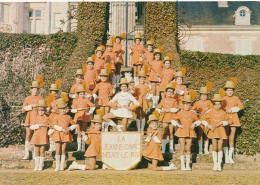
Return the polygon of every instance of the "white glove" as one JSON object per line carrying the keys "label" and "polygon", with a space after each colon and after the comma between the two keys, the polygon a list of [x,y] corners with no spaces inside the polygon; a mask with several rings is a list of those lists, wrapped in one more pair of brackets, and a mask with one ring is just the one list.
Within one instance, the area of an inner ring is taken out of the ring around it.
{"label": "white glove", "polygon": [[85,136],[84,134],[83,139],[85,143],[88,139],[88,136],[86,135]]}
{"label": "white glove", "polygon": [[93,95],[89,94],[88,94],[84,97],[89,98]]}
{"label": "white glove", "polygon": [[184,94],[184,91],[177,90],[177,94],[182,95]]}
{"label": "white glove", "polygon": [[40,128],[39,124],[33,124],[35,125],[31,125],[30,128],[31,130],[35,130]]}
{"label": "white glove", "polygon": [[177,121],[173,120],[171,120],[171,123],[175,126],[177,126],[179,123]]}
{"label": "white glove", "polygon": [[49,129],[48,131],[48,135],[50,135],[54,133],[56,131],[53,129]]}
{"label": "white glove", "polygon": [[156,108],[156,112],[157,110],[160,115],[161,109]]}
{"label": "white glove", "polygon": [[150,136],[149,138],[148,136],[145,140],[145,142],[150,142],[151,140]]}
{"label": "white glove", "polygon": [[151,99],[153,96],[153,94],[149,93],[147,93],[146,97],[147,99]]}
{"label": "white glove", "polygon": [[46,110],[48,113],[50,111],[50,107],[47,107]]}
{"label": "white glove", "polygon": [[238,107],[235,107],[231,108],[232,113],[237,113],[240,109]]}
{"label": "white glove", "polygon": [[97,95],[96,94],[92,94],[92,95],[94,99],[94,101],[97,99]]}
{"label": "white glove", "polygon": [[76,98],[76,94],[69,94],[69,97],[72,98]]}
{"label": "white glove", "polygon": [[203,121],[201,122],[204,126],[208,126],[208,122],[207,121]]}
{"label": "white glove", "polygon": [[161,143],[160,139],[156,136],[152,138],[154,139],[154,140],[155,142],[156,143]]}
{"label": "white glove", "polygon": [[91,107],[89,111],[90,114],[94,114],[93,113],[95,109],[95,107]]}
{"label": "white glove", "polygon": [[72,114],[73,113],[77,113],[78,110],[76,109],[71,109]]}
{"label": "white glove", "polygon": [[32,106],[30,105],[22,107],[27,111],[31,111],[32,110]]}
{"label": "white glove", "polygon": [[54,128],[59,131],[62,131],[63,127],[56,125],[54,125]]}
{"label": "white glove", "polygon": [[196,126],[199,126],[202,122],[198,120],[199,121],[196,121],[194,122]]}
{"label": "white glove", "polygon": [[227,121],[223,121],[223,126],[227,126],[228,124],[228,122]]}
{"label": "white glove", "polygon": [[75,129],[77,126],[78,125],[72,125],[69,127],[71,131]]}
{"label": "white glove", "polygon": [[175,113],[179,110],[176,108],[172,108],[171,107],[170,112]]}

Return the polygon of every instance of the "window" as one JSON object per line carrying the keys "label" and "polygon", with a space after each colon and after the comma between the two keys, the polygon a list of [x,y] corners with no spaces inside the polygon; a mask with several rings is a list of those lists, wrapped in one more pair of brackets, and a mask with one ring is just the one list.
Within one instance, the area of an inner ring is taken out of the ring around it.
{"label": "window", "polygon": [[41,20],[37,19],[35,21],[35,33],[40,34],[43,32],[42,24]]}
{"label": "window", "polygon": [[55,13],[54,16],[54,28],[59,28],[61,25],[61,20],[60,22],[61,18],[62,20],[61,13]]}
{"label": "window", "polygon": [[238,8],[234,15],[235,19],[235,25],[250,25],[251,11],[249,10],[250,9],[244,6],[242,6]]}
{"label": "window", "polygon": [[33,17],[33,11],[29,11],[28,14],[29,17]]}
{"label": "window", "polygon": [[244,55],[248,55],[252,54],[252,43],[251,39],[239,39],[235,40],[235,54]]}
{"label": "window", "polygon": [[199,51],[204,52],[205,50],[204,45],[204,41],[203,39],[195,38],[191,38],[191,40],[190,38],[186,44],[186,50],[195,51]]}
{"label": "window", "polygon": [[246,11],[244,10],[240,10],[240,15],[241,17],[245,17],[246,13]]}
{"label": "window", "polygon": [[41,11],[36,11],[36,17],[41,17]]}
{"label": "window", "polygon": [[32,20],[28,20],[28,33],[32,33]]}

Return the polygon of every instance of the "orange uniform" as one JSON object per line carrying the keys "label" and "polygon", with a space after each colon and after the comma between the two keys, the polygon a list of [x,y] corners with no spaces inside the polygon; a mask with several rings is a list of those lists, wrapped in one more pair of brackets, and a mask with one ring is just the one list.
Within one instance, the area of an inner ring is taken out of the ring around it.
{"label": "orange uniform", "polygon": [[106,50],[104,54],[103,53],[102,58],[106,59],[105,60],[105,63],[110,63],[111,65],[111,70],[115,70],[116,68],[115,69],[115,64],[114,63],[116,58],[114,57],[116,57],[114,52],[112,51],[110,51]]}
{"label": "orange uniform", "polygon": [[81,108],[84,110],[78,110],[78,111],[75,115],[73,120],[74,120],[75,124],[76,123],[79,121],[87,122],[91,121],[91,117],[84,114],[88,113],[87,112],[88,108],[88,106],[91,107],[95,107],[95,106],[90,100],[86,98],[82,99],[80,98],[76,98],[78,99],[74,99],[72,105],[72,109],[77,109]]}
{"label": "orange uniform", "polygon": [[34,133],[30,142],[31,144],[40,145],[45,145],[49,143],[48,138],[49,140],[49,137],[47,133],[48,127],[48,125],[51,125],[51,123],[47,117],[43,116],[41,116],[37,115],[34,123],[32,124],[38,124],[43,125],[45,126],[40,126],[40,129],[38,129],[34,130]]}
{"label": "orange uniform", "polygon": [[105,60],[104,60],[101,58],[96,57],[95,60],[94,66],[94,70],[96,70],[97,74],[99,74],[102,68],[103,70],[105,67]]}
{"label": "orange uniform", "polygon": [[118,64],[122,64],[123,66],[124,62],[123,64],[123,59],[122,54],[126,53],[125,52],[122,48],[122,44],[118,43],[114,43],[113,48],[114,54],[115,52],[116,57],[119,57],[119,62],[118,60],[117,62],[115,57],[115,62]]}
{"label": "orange uniform", "polygon": [[133,96],[136,97],[136,98],[140,105],[140,107],[145,108],[149,108],[147,100],[145,97],[146,97],[147,93],[154,94],[154,93],[150,88],[148,85],[144,84],[138,84],[136,87],[135,85],[134,92]]}
{"label": "orange uniform", "polygon": [[96,94],[98,91],[97,106],[108,106],[108,104],[111,99],[110,97],[114,95],[113,88],[112,90],[112,85],[108,82],[100,82],[95,88],[92,92],[94,94]]}
{"label": "orange uniform", "polygon": [[[202,122],[204,120],[208,122],[211,125],[215,126],[219,123],[228,119],[228,115],[222,110],[217,110],[214,108],[208,112],[206,114],[201,117]],[[225,127],[222,126],[215,128],[213,131],[211,130],[210,129],[207,136],[212,139],[213,138],[217,138],[226,139],[228,138]]]}
{"label": "orange uniform", "polygon": [[89,157],[98,156],[96,155],[101,155],[101,137],[100,132],[94,129],[93,130],[88,136],[88,141],[87,139],[85,143],[88,145],[89,145],[86,151],[84,156]]}
{"label": "orange uniform", "polygon": [[[226,111],[234,107],[238,107],[241,111],[243,109],[243,105],[237,96],[233,96],[229,97],[230,96],[225,96],[223,99],[222,105],[222,109],[225,111]],[[227,113],[228,118],[229,117],[233,116],[232,117],[230,120],[231,124],[230,126],[234,126],[238,127],[241,126],[238,116],[238,114],[236,113]]]}
{"label": "orange uniform", "polygon": [[[79,83],[77,82],[71,87],[70,94],[76,94],[76,90],[78,86],[82,85],[82,83]],[[86,84],[85,86],[84,84],[85,89],[87,92],[87,93],[91,94],[91,90],[90,92],[89,87],[87,83]]]}
{"label": "orange uniform", "polygon": [[130,65],[142,65],[142,62],[140,60],[140,55],[142,55],[142,54],[147,52],[147,51],[143,45],[140,44],[136,45],[138,44],[134,44],[132,48],[132,52],[133,53],[129,54],[133,56],[131,60]]}
{"label": "orange uniform", "polygon": [[[27,116],[26,115],[25,125],[28,126],[29,126],[35,122],[35,119],[38,114],[37,115],[36,107],[33,107],[31,111],[27,111]],[[23,104],[23,107],[25,106],[27,106],[33,104],[38,104],[39,100],[40,100],[44,99],[40,96],[35,96],[31,95],[31,96],[26,97]],[[25,112],[26,110],[23,108],[22,107],[22,111]]]}
{"label": "orange uniform", "polygon": [[173,69],[162,68],[164,69],[161,72],[161,77],[162,79],[159,87],[159,91],[165,91],[166,86],[171,82],[176,73],[177,72]]}
{"label": "orange uniform", "polygon": [[213,109],[214,107],[211,101],[209,100],[200,100],[196,102],[195,103],[191,109],[192,110],[198,110],[199,113],[205,115],[206,111],[205,110]]}
{"label": "orange uniform", "polygon": [[95,87],[97,78],[98,78],[98,74],[96,70],[92,69],[90,70],[88,69],[84,76],[84,80],[86,83],[86,85],[87,83],[91,92]]}
{"label": "orange uniform", "polygon": [[[156,109],[162,109],[166,110],[169,109],[176,108],[178,107],[176,99],[165,97],[167,98],[162,99],[158,106],[157,105]],[[176,113],[168,112],[167,113],[163,113],[159,118],[160,121],[165,122],[171,122],[171,121],[173,118],[175,114]]]}
{"label": "orange uniform", "polygon": [[50,110],[54,110],[55,112],[56,113],[51,113],[49,116],[49,117],[52,121],[56,115],[58,115],[56,112],[58,111],[57,104],[57,99],[56,99],[52,101],[49,107],[50,107]]}
{"label": "orange uniform", "polygon": [[[154,60],[149,63],[151,67],[152,68],[150,73],[149,76],[148,80],[150,81],[159,82],[157,77],[157,73],[158,75],[162,75],[161,74],[163,67],[163,62],[160,60]],[[156,70],[156,74],[155,72]]]}
{"label": "orange uniform", "polygon": [[[143,156],[148,160],[156,159],[157,160],[162,161],[164,160],[160,147],[160,143],[155,143],[154,139],[155,135],[154,137],[153,135],[150,141],[151,142],[145,142],[145,143],[147,147],[146,149],[142,151]],[[162,141],[162,135],[159,131],[156,136],[159,138],[160,141]]]}
{"label": "orange uniform", "polygon": [[[60,126],[65,129],[71,124],[72,125],[76,124],[75,123],[69,115],[58,115],[54,117],[54,119],[53,123],[56,125]],[[73,140],[72,136],[71,135],[70,131],[67,131],[67,134],[61,131],[55,130],[52,137],[51,138],[52,141],[64,142],[68,142]],[[54,126],[52,127],[55,129]]]}
{"label": "orange uniform", "polygon": [[177,113],[174,117],[174,120],[180,120],[181,125],[185,126],[183,127],[185,128],[178,128],[177,132],[174,134],[178,137],[190,137],[195,138],[196,136],[195,130],[191,130],[190,128],[194,121],[197,121],[198,119],[195,113],[192,111],[181,110],[181,111]]}
{"label": "orange uniform", "polygon": [[[150,65],[151,61],[153,61],[153,53],[148,51],[145,53],[144,52],[144,57],[143,57],[145,61],[146,59],[146,63],[147,61]],[[147,76],[149,76],[151,71],[150,66],[148,69]]]}
{"label": "orange uniform", "polygon": [[184,94],[180,95],[176,94],[174,96],[175,99],[177,99],[178,105],[181,104],[181,101],[184,97],[184,95],[188,95],[188,90],[186,86],[185,85],[181,85],[177,84],[175,88],[175,91],[184,91]]}

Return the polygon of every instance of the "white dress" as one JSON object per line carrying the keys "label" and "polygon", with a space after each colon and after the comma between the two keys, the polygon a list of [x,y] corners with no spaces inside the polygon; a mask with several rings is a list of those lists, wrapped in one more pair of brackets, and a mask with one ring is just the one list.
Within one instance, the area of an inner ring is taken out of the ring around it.
{"label": "white dress", "polygon": [[140,105],[138,101],[132,96],[133,95],[127,92],[121,92],[117,94],[116,94],[110,102],[115,102],[122,106],[122,107],[123,108],[111,108],[111,110],[110,112],[114,114],[117,117],[128,118],[132,118],[133,116],[132,112],[131,111],[123,107],[126,105],[131,106],[130,104],[131,102],[136,105]]}

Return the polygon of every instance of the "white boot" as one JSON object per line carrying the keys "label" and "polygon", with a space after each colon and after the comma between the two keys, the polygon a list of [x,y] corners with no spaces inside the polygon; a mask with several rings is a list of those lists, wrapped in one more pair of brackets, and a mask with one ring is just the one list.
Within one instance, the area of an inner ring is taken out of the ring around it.
{"label": "white boot", "polygon": [[48,151],[52,152],[53,151],[53,147],[50,135],[49,137],[49,150]]}
{"label": "white boot", "polygon": [[44,162],[44,157],[40,157],[39,164],[38,171],[42,171],[43,170]]}
{"label": "white boot", "polygon": [[160,97],[158,96],[154,96],[157,98],[155,99],[156,105],[155,103],[156,107],[158,106]]}
{"label": "white boot", "polygon": [[162,139],[162,143],[161,148],[162,153],[165,153],[166,143],[166,139]]}
{"label": "white boot", "polygon": [[72,161],[74,162],[69,166],[68,170],[70,171],[76,169],[85,170],[85,165],[79,165],[76,161]]}
{"label": "white boot", "polygon": [[171,153],[175,153],[173,146],[173,139],[169,139],[169,152]]}
{"label": "white boot", "polygon": [[229,156],[228,147],[223,147],[223,149],[225,156],[225,163],[228,164],[230,163],[229,158]]}
{"label": "white boot", "polygon": [[162,169],[163,171],[176,170],[177,170],[177,169],[173,163],[168,166],[163,166]]}
{"label": "white boot", "polygon": [[37,171],[39,167],[40,157],[38,155],[37,158],[36,156],[34,160],[35,162],[35,166],[34,171]]}
{"label": "white boot", "polygon": [[77,138],[77,144],[78,146],[77,151],[81,151],[81,146],[82,138]]}
{"label": "white boot", "polygon": [[181,170],[185,171],[186,169],[184,159],[184,155],[182,155],[181,157],[180,155],[181,165]]}
{"label": "white boot", "polygon": [[59,171],[64,171],[65,155],[61,155],[61,162],[60,166]]}
{"label": "white boot", "polygon": [[234,152],[234,147],[230,148],[229,149],[229,160],[230,164],[235,164],[235,161],[233,160]]}
{"label": "white boot", "polygon": [[222,171],[221,164],[222,163],[223,151],[219,151],[221,152],[218,152],[218,162],[217,169],[218,171]]}
{"label": "white boot", "polygon": [[209,150],[208,149],[209,145],[209,141],[208,140],[204,140],[204,154],[209,154]]}
{"label": "white boot", "polygon": [[25,141],[25,156],[22,158],[25,160],[29,159],[29,150],[30,142],[29,141]]}
{"label": "white boot", "polygon": [[141,121],[141,130],[139,130],[143,132],[145,127],[145,121],[144,117]]}
{"label": "white boot", "polygon": [[156,96],[154,96],[152,97],[153,103],[153,107],[151,108],[156,108]]}
{"label": "white boot", "polygon": [[190,171],[191,170],[190,165],[190,161],[191,155],[186,155],[186,170]]}
{"label": "white boot", "polygon": [[200,140],[198,142],[199,150],[199,154],[202,154],[202,142],[204,141]]}
{"label": "white boot", "polygon": [[81,139],[82,143],[81,151],[85,152],[85,143],[82,135],[82,141]]}
{"label": "white boot", "polygon": [[60,155],[55,155],[56,166],[55,171],[58,171],[60,166]]}
{"label": "white boot", "polygon": [[52,150],[55,151],[56,151],[55,145],[55,141],[51,141],[52,145]]}
{"label": "white boot", "polygon": [[108,122],[108,126],[109,125],[115,128],[117,131],[122,132],[123,130],[111,120],[112,121]]}
{"label": "white boot", "polygon": [[136,121],[137,131],[141,131],[140,126],[140,119],[136,119]]}
{"label": "white boot", "polygon": [[214,166],[213,167],[213,171],[218,171],[218,167],[217,156],[217,152],[216,151],[212,151],[213,162]]}

